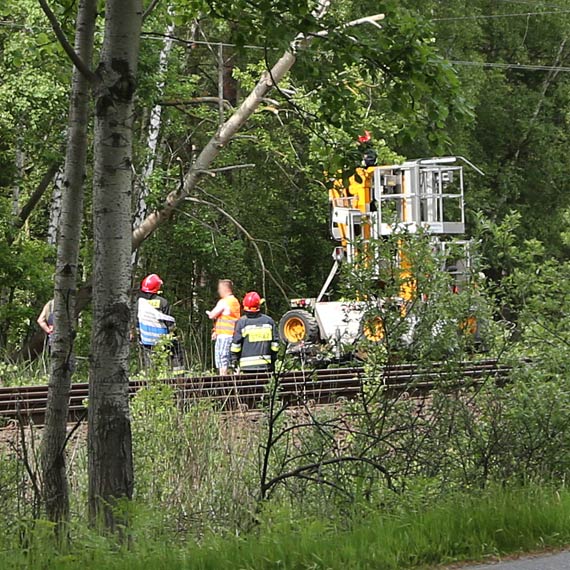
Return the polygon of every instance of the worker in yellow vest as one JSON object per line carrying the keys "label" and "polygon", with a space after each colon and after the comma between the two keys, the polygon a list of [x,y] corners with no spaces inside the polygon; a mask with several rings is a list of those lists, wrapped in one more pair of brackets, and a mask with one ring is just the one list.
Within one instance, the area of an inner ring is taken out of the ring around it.
{"label": "worker in yellow vest", "polygon": [[230,352],[235,326],[241,315],[239,300],[233,295],[233,282],[228,279],[221,279],[218,284],[218,294],[220,299],[214,309],[206,312],[209,318],[215,321],[211,339],[215,341],[215,364],[220,375],[226,375],[230,366]]}

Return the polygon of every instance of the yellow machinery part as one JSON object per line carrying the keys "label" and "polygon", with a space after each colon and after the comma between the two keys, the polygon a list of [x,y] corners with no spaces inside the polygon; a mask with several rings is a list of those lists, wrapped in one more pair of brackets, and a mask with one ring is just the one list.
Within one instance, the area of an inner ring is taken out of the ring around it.
{"label": "yellow machinery part", "polygon": [[286,338],[287,342],[294,343],[302,342],[305,338],[307,333],[305,324],[301,318],[294,316],[292,316],[283,323],[283,331]]}
{"label": "yellow machinery part", "polygon": [[[366,168],[360,167],[356,169],[355,174],[348,179],[348,188],[345,187],[341,178],[334,181],[332,187],[329,191],[329,200],[342,207],[348,207],[360,210],[365,217],[370,212],[371,196],[371,189],[375,168],[371,167]],[[339,224],[339,229],[343,246],[346,246],[348,233],[346,226]],[[367,223],[363,225],[363,234],[361,237],[365,240],[370,239],[370,227]]]}
{"label": "yellow machinery part", "polygon": [[383,321],[380,317],[374,317],[364,324],[363,330],[364,336],[368,341],[373,342],[381,342],[385,337],[385,331]]}
{"label": "yellow machinery part", "polygon": [[466,318],[460,325],[460,330],[467,335],[474,336],[478,333],[478,322],[476,316],[473,315]]}

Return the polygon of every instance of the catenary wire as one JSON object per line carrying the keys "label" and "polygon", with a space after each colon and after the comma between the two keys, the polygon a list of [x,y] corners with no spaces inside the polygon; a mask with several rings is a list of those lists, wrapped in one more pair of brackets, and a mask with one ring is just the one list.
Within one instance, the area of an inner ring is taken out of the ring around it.
{"label": "catenary wire", "polygon": [[503,69],[518,69],[530,71],[547,71],[566,72],[570,72],[570,67],[564,66],[555,66],[543,65],[525,64],[494,62],[454,60],[447,60],[451,65],[481,67]]}
{"label": "catenary wire", "polygon": [[[519,69],[529,71],[547,71],[570,72],[570,67],[541,65],[535,64],[521,64],[515,63],[493,62],[465,61],[461,60],[447,60],[451,65],[503,69]],[[570,9],[565,10],[506,14],[484,14],[472,16],[464,16],[432,19],[431,21],[454,21],[499,18],[506,17],[539,16],[570,13]],[[229,47],[238,47],[236,44],[212,41],[211,42],[196,40],[191,41],[168,35],[154,32],[143,32],[143,36],[150,40],[163,40],[168,37],[183,44],[188,44],[207,45]],[[21,24],[14,22],[4,20],[0,22],[0,26],[16,28],[28,29],[26,25]],[[247,45],[240,47],[248,49],[263,50],[267,50],[265,46]],[[532,4],[523,0],[498,0],[504,2],[508,2]]]}
{"label": "catenary wire", "polygon": [[535,8],[541,7],[542,8],[551,8],[564,9],[566,8],[558,4],[546,3],[542,2],[538,2],[531,0],[495,0],[503,3],[516,4],[520,4],[529,6],[533,6]]}
{"label": "catenary wire", "polygon": [[555,10],[551,10],[536,12],[510,13],[496,14],[486,14],[463,16],[443,17],[430,19],[430,21],[436,22],[457,21],[488,19],[495,19],[517,17],[546,16],[560,14],[566,14],[570,13],[570,9]]}

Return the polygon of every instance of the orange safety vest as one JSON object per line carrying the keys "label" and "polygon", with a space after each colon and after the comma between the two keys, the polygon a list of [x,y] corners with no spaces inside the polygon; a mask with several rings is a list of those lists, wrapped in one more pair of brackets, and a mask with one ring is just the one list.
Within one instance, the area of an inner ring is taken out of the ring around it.
{"label": "orange safety vest", "polygon": [[231,295],[224,299],[228,306],[230,311],[229,315],[222,314],[216,319],[214,331],[218,335],[228,335],[233,336],[236,322],[240,319],[241,314],[239,302],[235,296]]}

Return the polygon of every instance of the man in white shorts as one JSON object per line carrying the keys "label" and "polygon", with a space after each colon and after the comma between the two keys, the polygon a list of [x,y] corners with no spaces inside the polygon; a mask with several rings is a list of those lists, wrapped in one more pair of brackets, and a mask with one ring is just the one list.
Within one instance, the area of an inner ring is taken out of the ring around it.
{"label": "man in white shorts", "polygon": [[220,299],[216,306],[210,311],[206,312],[209,318],[215,321],[211,339],[215,341],[215,364],[220,375],[226,375],[230,366],[230,352],[235,326],[241,315],[240,304],[238,300],[233,294],[233,282],[228,279],[221,279],[218,284],[218,294]]}

